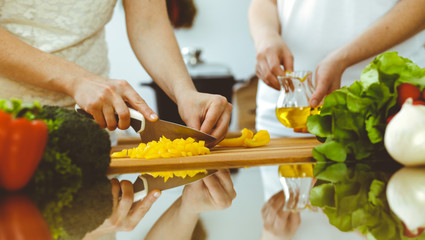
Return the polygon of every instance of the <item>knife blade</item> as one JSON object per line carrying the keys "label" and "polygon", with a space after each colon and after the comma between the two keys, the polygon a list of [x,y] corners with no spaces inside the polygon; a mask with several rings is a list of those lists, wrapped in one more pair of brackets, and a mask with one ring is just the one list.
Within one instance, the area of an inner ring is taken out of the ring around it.
{"label": "knife blade", "polygon": [[141,174],[136,180],[133,184],[134,198],[134,202],[138,201],[142,199],[146,196],[149,191],[156,189],[161,191],[181,186],[198,181],[218,171],[216,170],[207,170],[207,172],[203,172],[199,173],[192,177],[188,176],[184,178],[175,176],[165,181],[163,177],[154,177],[148,174]]}
{"label": "knife blade", "polygon": [[[160,137],[164,136],[165,137],[172,140],[180,138],[186,138],[190,137],[198,141],[205,141],[205,147],[211,148],[215,146],[219,141],[214,137],[210,135],[189,127],[159,119],[154,122],[146,121],[143,115],[137,111],[129,107],[130,115],[130,125],[136,132],[140,134],[141,142],[146,143],[153,141],[158,141]],[[85,116],[93,119],[92,115],[82,109],[79,105],[75,105],[75,110]],[[116,116],[117,122],[119,121],[117,114]]]}

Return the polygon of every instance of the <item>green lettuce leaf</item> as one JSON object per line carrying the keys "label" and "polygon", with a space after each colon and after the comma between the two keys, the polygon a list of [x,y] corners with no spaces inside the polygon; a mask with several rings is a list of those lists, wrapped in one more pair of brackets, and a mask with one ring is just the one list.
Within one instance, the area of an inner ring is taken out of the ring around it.
{"label": "green lettuce leaf", "polygon": [[395,52],[386,52],[377,56],[362,72],[360,76],[360,81],[356,81],[351,85],[337,90],[328,95],[325,99],[319,115],[309,117],[307,120],[307,127],[309,132],[317,136],[324,144],[316,147],[313,151],[313,157],[322,162],[328,161],[343,162],[349,157],[359,160],[367,158],[378,152],[386,152],[383,141],[386,125],[386,121],[390,115],[397,111],[396,101],[397,99],[397,86],[402,83],[407,82],[414,84],[421,89],[425,89],[425,71],[410,60],[400,56]]}

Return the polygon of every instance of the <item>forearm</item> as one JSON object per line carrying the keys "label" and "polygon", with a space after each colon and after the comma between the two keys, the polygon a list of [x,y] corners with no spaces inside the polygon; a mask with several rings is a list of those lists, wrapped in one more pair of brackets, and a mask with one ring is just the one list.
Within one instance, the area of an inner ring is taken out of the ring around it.
{"label": "forearm", "polygon": [[7,31],[0,27],[0,75],[16,81],[19,81],[34,85],[42,88],[71,95],[72,89],[75,83],[75,79],[78,77],[90,77],[92,74],[77,65],[59,57],[42,51],[31,46],[22,41]]}
{"label": "forearm", "polygon": [[375,23],[369,27],[366,31],[357,37],[346,45],[332,53],[336,55],[340,60],[341,63],[348,67],[361,61],[367,59],[387,50],[392,47],[408,39],[425,28],[425,1],[421,0],[401,0],[385,15]]}
{"label": "forearm", "polygon": [[166,239],[173,239],[177,240],[181,239],[184,240],[191,239],[192,234],[196,224],[199,218],[199,214],[194,214],[189,211],[185,211],[182,207],[182,200],[180,196],[170,207],[157,221],[151,229],[145,239],[147,240]]}
{"label": "forearm", "polygon": [[178,102],[179,94],[188,91],[196,91],[194,85],[183,61],[177,41],[167,15],[166,5],[164,0],[148,1],[150,0],[125,0],[124,5],[126,14],[127,30],[130,42],[134,52],[139,61],[154,80],[168,95],[173,101]]}
{"label": "forearm", "polygon": [[250,30],[255,46],[257,50],[260,48],[264,41],[268,41],[272,38],[280,38],[280,23],[277,10],[276,0],[252,0],[249,11],[249,26]]}

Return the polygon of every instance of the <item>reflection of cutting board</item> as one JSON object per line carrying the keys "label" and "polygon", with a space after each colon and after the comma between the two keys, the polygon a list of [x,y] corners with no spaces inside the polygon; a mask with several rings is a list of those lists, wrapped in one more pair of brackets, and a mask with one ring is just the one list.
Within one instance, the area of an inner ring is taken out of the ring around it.
{"label": "reflection of cutting board", "polygon": [[[234,147],[216,147],[211,150],[211,154],[200,156],[172,158],[150,159],[112,158],[108,174],[125,173],[133,173],[153,171],[188,170],[189,169],[206,169],[235,168],[248,167],[266,165],[273,165],[285,163],[313,161],[312,156],[312,148],[320,144],[315,138],[280,138],[276,139],[272,139],[268,145],[256,148]],[[127,141],[125,144],[120,144],[112,149],[113,152],[126,148],[131,148],[138,145],[137,139],[132,143]]]}

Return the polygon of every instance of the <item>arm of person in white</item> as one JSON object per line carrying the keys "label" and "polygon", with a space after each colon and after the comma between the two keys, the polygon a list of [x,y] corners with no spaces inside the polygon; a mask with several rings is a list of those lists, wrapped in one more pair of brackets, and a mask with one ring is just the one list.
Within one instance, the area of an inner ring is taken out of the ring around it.
{"label": "arm of person in white", "polygon": [[[256,75],[269,86],[277,90],[280,90],[280,85],[277,76],[284,74],[284,70],[291,71],[293,71],[293,65],[294,59],[290,50],[281,37],[280,28],[280,23],[278,15],[276,0],[252,0],[249,11],[249,25],[252,38],[254,42],[257,53]],[[285,70],[281,68],[282,64]]]}
{"label": "arm of person in white", "polygon": [[312,96],[310,102],[313,107],[317,106],[321,102],[325,95],[339,88],[340,88],[341,77],[345,69],[361,61],[374,56],[404,41],[425,29],[425,1],[421,0],[400,0],[390,11],[372,25],[364,32],[344,46],[332,52],[328,55],[318,64],[315,75],[317,84],[316,90]]}

